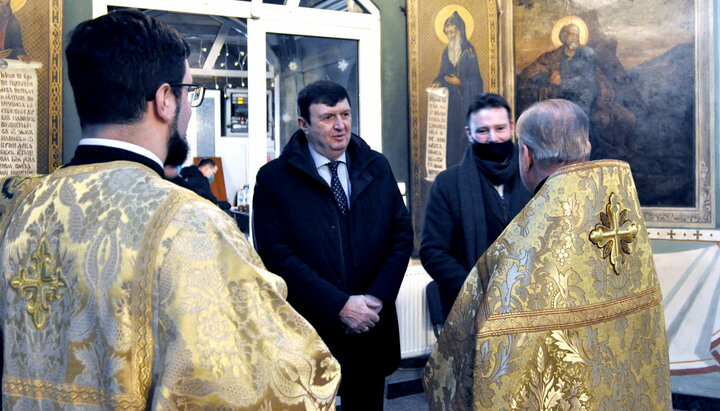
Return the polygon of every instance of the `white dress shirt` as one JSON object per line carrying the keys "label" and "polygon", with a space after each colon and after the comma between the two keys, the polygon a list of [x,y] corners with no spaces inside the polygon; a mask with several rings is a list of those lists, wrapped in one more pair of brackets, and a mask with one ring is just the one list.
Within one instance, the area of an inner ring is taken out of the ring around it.
{"label": "white dress shirt", "polygon": [[80,140],[79,145],[84,145],[103,146],[121,149],[129,151],[148,158],[157,163],[162,168],[164,167],[162,161],[152,152],[140,146],[130,143],[122,141],[102,138],[84,138]]}
{"label": "white dress shirt", "polygon": [[[319,174],[330,187],[331,185],[331,174],[328,163],[332,161],[321,154],[314,149],[310,143],[308,146],[309,150]],[[351,184],[350,184],[348,168],[347,167],[346,154],[344,151],[337,159],[340,163],[337,170],[339,180],[348,200],[348,208],[350,203]]]}

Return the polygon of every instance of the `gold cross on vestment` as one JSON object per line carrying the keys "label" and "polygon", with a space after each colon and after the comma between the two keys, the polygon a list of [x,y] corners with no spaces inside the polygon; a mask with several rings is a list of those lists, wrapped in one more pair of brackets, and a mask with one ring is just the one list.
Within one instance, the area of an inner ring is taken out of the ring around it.
{"label": "gold cross on vestment", "polygon": [[43,329],[51,312],[50,303],[61,299],[68,286],[61,276],[61,271],[52,255],[48,253],[48,238],[43,235],[36,249],[31,256],[31,263],[29,267],[22,268],[19,274],[11,280],[10,285],[18,294],[21,298],[27,301],[27,311],[31,316],[37,329]]}
{"label": "gold cross on vestment", "polygon": [[609,258],[612,266],[616,274],[619,275],[625,260],[623,253],[628,255],[631,253],[629,245],[637,235],[639,230],[638,226],[635,222],[631,222],[627,217],[629,210],[625,209],[621,211],[618,199],[615,193],[611,193],[605,208],[606,212],[600,212],[600,217],[601,223],[596,225],[594,229],[590,233],[589,239],[594,244],[603,250],[603,258]]}

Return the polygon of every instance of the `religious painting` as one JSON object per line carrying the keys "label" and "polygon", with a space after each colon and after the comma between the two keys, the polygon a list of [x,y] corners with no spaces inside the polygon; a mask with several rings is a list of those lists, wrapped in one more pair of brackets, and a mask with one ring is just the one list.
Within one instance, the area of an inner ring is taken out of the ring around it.
{"label": "religious painting", "polygon": [[62,164],[62,0],[0,0],[0,176],[4,175],[28,173],[49,173]]}
{"label": "religious painting", "polygon": [[407,0],[408,29],[409,81],[411,116],[411,187],[413,219],[417,246],[419,241],[427,196],[435,176],[445,169],[460,162],[463,154],[470,143],[465,131],[466,113],[472,99],[482,92],[501,92],[501,57],[498,51],[498,17],[500,13],[497,0],[461,0],[449,2],[442,0]]}
{"label": "religious painting", "polygon": [[516,0],[506,18],[512,22],[512,42],[505,41],[502,47],[514,49],[514,62],[511,92],[514,96],[516,115],[536,101],[552,98],[563,98],[577,103],[586,113],[590,121],[591,159],[613,158],[630,163],[645,218],[650,226],[715,227],[714,125],[712,99],[713,88],[712,5],[711,0],[610,0],[601,2],[588,0],[538,1]]}

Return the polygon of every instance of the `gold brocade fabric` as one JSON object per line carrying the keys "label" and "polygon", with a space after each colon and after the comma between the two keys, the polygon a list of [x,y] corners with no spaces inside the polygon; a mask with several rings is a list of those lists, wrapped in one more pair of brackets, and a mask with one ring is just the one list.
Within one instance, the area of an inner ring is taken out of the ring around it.
{"label": "gold brocade fabric", "polygon": [[332,409],[340,377],[340,367],[311,325],[289,306],[285,299],[287,290],[283,279],[265,271],[260,259],[229,217],[209,202],[166,181],[142,165],[121,161],[60,169],[47,177],[23,177],[0,180],[0,262],[2,282],[0,309],[5,350],[2,384],[2,408],[6,410],[51,409],[201,409],[306,410]]}
{"label": "gold brocade fabric", "polygon": [[432,410],[517,410],[671,410],[668,354],[661,295],[647,233],[629,166],[624,162],[604,160],[563,167],[550,176],[540,190],[477,262],[453,307],[426,368],[423,382]]}

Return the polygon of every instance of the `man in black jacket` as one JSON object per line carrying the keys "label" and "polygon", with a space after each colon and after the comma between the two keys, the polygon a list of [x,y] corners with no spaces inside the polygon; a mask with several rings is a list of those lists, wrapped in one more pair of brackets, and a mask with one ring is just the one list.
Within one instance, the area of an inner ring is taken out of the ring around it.
{"label": "man in black jacket", "polygon": [[412,249],[412,229],[410,219],[388,162],[381,154],[374,151],[359,137],[351,134],[351,109],[346,89],[331,81],[319,81],[306,86],[298,95],[299,126],[279,158],[262,167],[258,173],[254,197],[254,230],[256,248],[267,268],[285,279],[288,286],[288,300],[317,330],[341,364],[342,379],[340,393],[343,410],[383,410],[384,377],[396,369],[400,361],[399,338],[395,300],[405,273]]}
{"label": "man in black jacket", "polygon": [[214,203],[223,210],[227,210],[231,208],[230,204],[226,201],[218,201],[211,191],[210,184],[218,169],[216,164],[211,158],[204,158],[198,162],[198,166],[191,166],[182,168],[181,175],[190,190]]}
{"label": "man in black jacket", "polygon": [[468,274],[478,259],[495,240],[506,226],[525,205],[532,196],[521,182],[518,165],[518,150],[512,140],[514,129],[510,108],[506,100],[497,94],[485,93],[477,97],[468,109],[466,133],[471,143],[459,164],[451,167],[439,174],[432,185],[426,209],[420,253],[423,267],[439,286],[444,317],[446,317]]}

